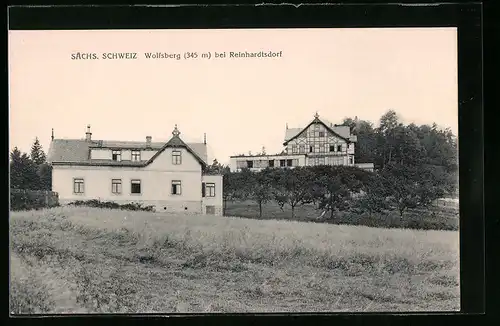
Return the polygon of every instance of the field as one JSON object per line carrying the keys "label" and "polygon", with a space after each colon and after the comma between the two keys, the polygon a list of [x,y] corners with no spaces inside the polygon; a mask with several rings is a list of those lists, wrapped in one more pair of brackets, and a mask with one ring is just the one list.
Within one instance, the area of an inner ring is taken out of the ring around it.
{"label": "field", "polygon": [[263,220],[209,216],[189,216],[80,207],[59,207],[37,211],[10,212],[11,267],[11,286],[10,309],[12,313],[155,313],[257,312],[384,311],[459,310],[458,231],[390,229],[277,220]]}
{"label": "field", "polygon": [[[368,214],[369,213],[357,214],[350,212],[336,212],[333,219],[328,219],[317,220],[323,211],[318,209],[312,203],[295,207],[295,216],[293,220],[302,221],[307,221],[322,222],[346,225],[361,225],[374,227],[395,228],[404,228],[434,230],[458,230],[459,226],[458,212],[458,207],[452,207],[434,206],[427,209],[410,209],[404,213],[404,217],[402,220],[396,211]],[[258,219],[292,220],[290,206],[285,206],[282,211],[275,202],[268,202],[263,205],[263,216],[259,219],[259,208],[256,202],[252,201],[228,201],[226,204],[226,215]],[[325,217],[330,217],[328,212]]]}

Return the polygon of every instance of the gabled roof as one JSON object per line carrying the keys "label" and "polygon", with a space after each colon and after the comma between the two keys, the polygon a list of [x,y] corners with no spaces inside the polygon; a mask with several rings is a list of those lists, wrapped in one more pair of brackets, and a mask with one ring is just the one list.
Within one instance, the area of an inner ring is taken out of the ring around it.
{"label": "gabled roof", "polygon": [[166,148],[184,148],[194,156],[202,166],[204,168],[207,164],[194,150],[183,141],[179,138],[178,133],[176,136],[175,131],[177,128],[174,131],[174,135],[160,150],[155,153],[151,159],[144,163],[145,166],[148,165],[153,162],[155,158],[159,156]]}
{"label": "gabled roof", "polygon": [[304,128],[290,128],[286,130],[284,146],[285,146],[292,140],[296,138],[303,132],[307,130],[311,125],[315,123],[319,123],[323,125],[326,129],[338,137],[348,142],[353,142],[353,139],[351,139],[350,130],[348,126],[336,126],[324,119],[320,119],[318,115],[316,114],[314,119]]}
{"label": "gabled roof", "polygon": [[[192,154],[203,166],[207,165],[207,146],[203,143],[186,143],[175,134],[169,141],[165,143],[156,142],[149,145],[145,142],[129,141],[110,141],[96,140],[88,141],[81,139],[55,139],[51,142],[48,153],[48,162],[61,165],[77,165],[118,166],[128,166],[139,167],[148,165],[162,152],[167,148],[174,147],[184,148]],[[98,159],[90,159],[90,150],[93,148],[126,149],[151,150],[156,150],[157,152],[151,159],[145,162],[121,161],[117,161]]]}

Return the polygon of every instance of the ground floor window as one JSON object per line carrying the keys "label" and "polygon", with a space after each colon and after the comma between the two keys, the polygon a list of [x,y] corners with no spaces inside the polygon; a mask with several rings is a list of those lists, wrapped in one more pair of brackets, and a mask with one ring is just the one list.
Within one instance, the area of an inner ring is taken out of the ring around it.
{"label": "ground floor window", "polygon": [[141,192],[141,181],[139,180],[131,180],[131,193],[134,194],[140,194]]}
{"label": "ground floor window", "polygon": [[215,215],[215,206],[206,206],[206,214],[209,215]]}
{"label": "ground floor window", "polygon": [[173,180],[172,182],[172,186],[171,193],[174,195],[181,195],[181,181],[177,180]]}
{"label": "ground floor window", "polygon": [[75,194],[80,194],[84,193],[84,180],[81,178],[75,178],[73,181],[74,185],[73,186],[73,190]]}
{"label": "ground floor window", "polygon": [[215,183],[207,183],[205,184],[206,190],[206,197],[215,197]]}
{"label": "ground floor window", "polygon": [[115,194],[121,194],[122,192],[122,180],[120,179],[112,179],[112,193]]}

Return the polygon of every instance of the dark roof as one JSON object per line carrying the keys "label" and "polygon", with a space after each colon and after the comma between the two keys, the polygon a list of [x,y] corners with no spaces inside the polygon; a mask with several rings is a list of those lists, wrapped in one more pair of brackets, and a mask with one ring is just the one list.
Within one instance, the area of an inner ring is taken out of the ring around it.
{"label": "dark roof", "polygon": [[319,117],[315,117],[306,127],[302,128],[292,128],[287,130],[285,137],[285,142],[282,144],[285,146],[292,140],[296,138],[303,132],[309,128],[313,123],[319,123],[323,125],[326,129],[338,137],[344,140],[349,143],[353,142],[344,130],[339,126],[335,126],[328,122],[322,121]]}
{"label": "dark roof", "polygon": [[[48,161],[53,164],[65,165],[118,166],[130,166],[139,167],[148,165],[162,152],[167,148],[172,147],[179,147],[186,148],[204,167],[207,163],[207,148],[205,143],[184,143],[179,137],[175,136],[165,143],[152,143],[149,147],[146,142],[122,141],[108,141],[98,140],[88,141],[81,139],[55,139],[51,142],[48,153]],[[158,150],[151,159],[145,162],[121,161],[117,161],[97,159],[90,159],[90,148],[104,148],[154,150]]]}

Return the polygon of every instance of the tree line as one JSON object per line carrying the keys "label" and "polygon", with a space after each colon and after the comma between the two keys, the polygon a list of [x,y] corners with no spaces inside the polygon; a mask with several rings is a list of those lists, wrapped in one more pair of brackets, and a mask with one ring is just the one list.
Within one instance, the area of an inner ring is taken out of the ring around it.
{"label": "tree line", "polygon": [[344,119],[343,124],[350,127],[352,133],[358,137],[354,159],[359,163],[374,163],[376,170],[371,172],[348,166],[319,166],[288,168],[268,168],[259,172],[252,172],[244,168],[241,172],[232,173],[216,161],[209,169],[218,171],[224,175],[223,196],[225,207],[228,200],[252,200],[258,204],[261,217],[263,204],[272,201],[276,202],[282,210],[289,206],[293,218],[297,205],[314,204],[332,219],[337,211],[351,210],[355,212],[372,214],[386,210],[397,210],[401,218],[408,209],[426,207],[436,199],[446,196],[454,196],[458,182],[458,173],[457,140],[450,129],[439,128],[436,124],[419,126],[412,124],[405,125],[399,121],[397,114],[392,110],[381,116],[378,128],[368,121],[349,118]]}
{"label": "tree line", "polygon": [[9,165],[10,171],[10,189],[36,190],[51,190],[52,186],[52,167],[47,163],[46,156],[40,143],[38,138],[36,137],[31,147],[30,153],[23,153],[16,147],[10,152],[10,161]]}

